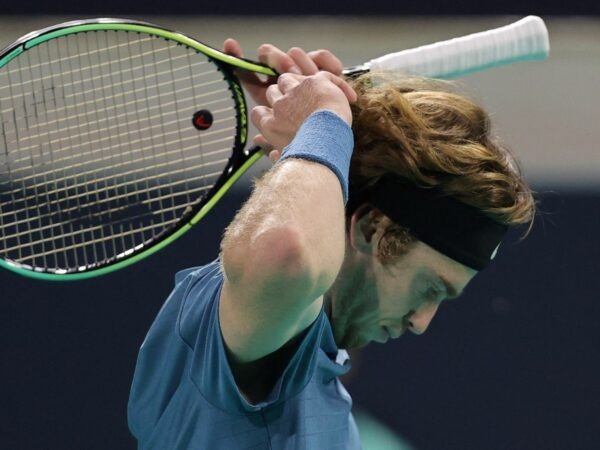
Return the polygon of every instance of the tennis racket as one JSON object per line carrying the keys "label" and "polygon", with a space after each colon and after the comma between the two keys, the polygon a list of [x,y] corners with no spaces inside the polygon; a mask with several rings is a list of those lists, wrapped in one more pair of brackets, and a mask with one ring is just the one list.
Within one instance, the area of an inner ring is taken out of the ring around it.
{"label": "tennis racket", "polygon": [[[34,278],[52,280],[76,280],[109,273],[147,257],[174,241],[202,218],[248,168],[262,156],[257,147],[247,149],[247,110],[242,88],[232,71],[243,69],[267,75],[276,75],[272,69],[256,62],[229,56],[185,35],[148,23],[118,19],[96,19],[64,23],[28,34],[0,52],[0,266]],[[510,62],[546,58],[549,48],[546,28],[540,18],[531,16],[505,27],[388,55],[345,70],[347,77],[370,70],[401,70],[431,77],[450,78]]]}

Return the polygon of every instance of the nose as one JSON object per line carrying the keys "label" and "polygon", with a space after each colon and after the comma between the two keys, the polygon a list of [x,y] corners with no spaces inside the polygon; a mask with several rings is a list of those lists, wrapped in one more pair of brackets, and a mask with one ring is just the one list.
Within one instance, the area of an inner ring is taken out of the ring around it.
{"label": "nose", "polygon": [[412,333],[419,335],[423,334],[427,329],[437,311],[439,306],[439,302],[427,302],[423,304],[414,312],[410,315],[409,320],[409,328]]}

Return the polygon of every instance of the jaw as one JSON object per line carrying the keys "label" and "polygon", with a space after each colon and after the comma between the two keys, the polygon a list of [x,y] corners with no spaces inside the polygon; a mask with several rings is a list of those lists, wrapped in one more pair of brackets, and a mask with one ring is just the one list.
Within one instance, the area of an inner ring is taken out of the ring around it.
{"label": "jaw", "polygon": [[330,321],[336,343],[340,348],[358,348],[366,346],[371,340],[372,328],[376,327],[379,315],[379,303],[375,279],[375,273],[381,264],[376,255],[369,251],[362,251],[351,244],[347,238],[343,263],[334,282],[324,296],[324,307]]}
{"label": "jaw", "polygon": [[370,285],[365,275],[367,269],[363,266],[355,265],[348,267],[346,271],[344,265],[334,283],[324,296],[324,304],[325,312],[328,316],[332,327],[334,337],[338,347],[347,349],[364,347],[372,340],[364,333],[376,322],[377,312],[377,304],[374,293],[369,289]]}

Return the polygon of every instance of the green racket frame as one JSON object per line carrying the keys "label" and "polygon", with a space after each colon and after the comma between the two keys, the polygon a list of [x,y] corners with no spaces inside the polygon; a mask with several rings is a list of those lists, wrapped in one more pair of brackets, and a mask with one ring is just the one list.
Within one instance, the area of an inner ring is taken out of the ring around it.
{"label": "green racket frame", "polygon": [[234,99],[238,109],[238,135],[232,155],[223,173],[208,194],[198,200],[178,223],[138,249],[125,252],[106,261],[97,267],[85,266],[70,270],[43,270],[5,259],[0,259],[0,266],[21,275],[39,280],[62,281],[72,281],[86,279],[110,273],[122,269],[150,256],[175,241],[204,217],[232,186],[262,155],[258,146],[245,150],[248,123],[246,103],[241,86],[233,74],[233,67],[270,76],[277,75],[271,68],[251,61],[230,56],[181,33],[168,30],[145,22],[113,18],[105,18],[66,22],[27,34],[0,52],[0,69],[27,50],[44,42],[63,36],[83,32],[112,30],[144,33],[182,44],[206,55],[216,62],[230,83],[235,94]]}

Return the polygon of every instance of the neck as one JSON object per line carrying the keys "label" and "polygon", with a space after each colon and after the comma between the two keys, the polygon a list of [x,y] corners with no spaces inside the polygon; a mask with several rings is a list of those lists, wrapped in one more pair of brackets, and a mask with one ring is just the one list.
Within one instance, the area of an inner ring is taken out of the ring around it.
{"label": "neck", "polygon": [[360,299],[362,291],[362,284],[364,267],[357,263],[357,261],[351,261],[347,255],[335,281],[323,297],[323,308],[328,317],[331,324],[335,340],[337,345],[343,347],[347,346],[348,342],[351,320],[356,314],[362,303]]}

